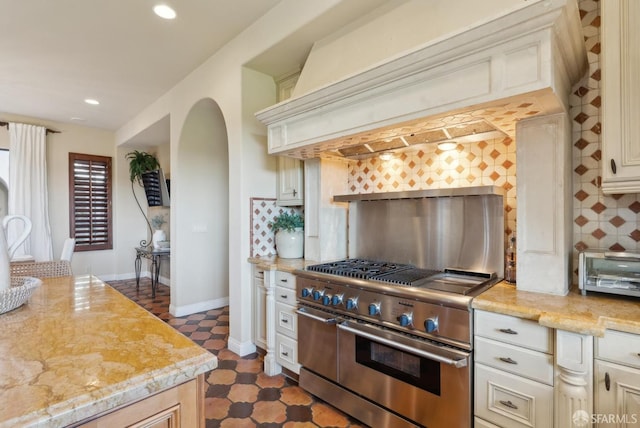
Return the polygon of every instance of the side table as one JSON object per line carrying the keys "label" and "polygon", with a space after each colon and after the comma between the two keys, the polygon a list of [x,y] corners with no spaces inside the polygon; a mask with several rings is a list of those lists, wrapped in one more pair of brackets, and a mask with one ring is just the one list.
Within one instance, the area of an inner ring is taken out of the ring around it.
{"label": "side table", "polygon": [[156,249],[152,247],[136,247],[135,271],[136,277],[136,289],[139,290],[139,283],[141,271],[142,257],[151,260],[151,277],[152,297],[155,298],[162,257],[169,258],[170,254],[170,249]]}

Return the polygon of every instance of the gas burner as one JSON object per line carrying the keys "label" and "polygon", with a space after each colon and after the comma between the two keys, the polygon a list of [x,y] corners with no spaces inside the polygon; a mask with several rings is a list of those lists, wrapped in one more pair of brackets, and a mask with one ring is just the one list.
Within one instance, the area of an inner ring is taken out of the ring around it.
{"label": "gas burner", "polygon": [[427,270],[417,268],[411,265],[380,261],[354,258],[355,259],[348,259],[316,265],[308,266],[307,270],[346,277],[380,281],[399,285],[412,286],[418,281],[425,278],[440,273],[437,271]]}

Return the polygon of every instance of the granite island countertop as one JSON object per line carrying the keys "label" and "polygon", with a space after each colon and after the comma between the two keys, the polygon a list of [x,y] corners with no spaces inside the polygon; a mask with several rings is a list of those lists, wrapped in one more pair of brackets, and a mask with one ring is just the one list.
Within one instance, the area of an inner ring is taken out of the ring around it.
{"label": "granite island countertop", "polygon": [[0,315],[0,427],[63,427],[143,398],[185,382],[218,366],[216,357],[97,278],[87,275],[45,279],[24,306]]}
{"label": "granite island countertop", "polygon": [[603,337],[607,329],[622,331],[636,334],[640,334],[640,299],[596,293],[588,293],[584,297],[575,286],[566,296],[561,296],[517,290],[515,286],[502,281],[473,299],[472,308],[514,316],[521,318],[533,320],[546,327],[599,337]]}

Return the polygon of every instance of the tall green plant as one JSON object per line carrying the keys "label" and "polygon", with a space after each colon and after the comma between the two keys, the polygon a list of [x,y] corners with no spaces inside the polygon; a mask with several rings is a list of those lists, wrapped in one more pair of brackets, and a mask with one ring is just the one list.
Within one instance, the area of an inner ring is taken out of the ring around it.
{"label": "tall green plant", "polygon": [[129,162],[130,179],[133,183],[135,181],[142,186],[142,174],[146,172],[153,171],[160,168],[160,164],[155,156],[146,152],[135,150],[126,154],[126,158]]}
{"label": "tall green plant", "polygon": [[[140,203],[135,192],[134,183],[136,183],[143,187],[142,176],[145,172],[153,171],[160,168],[160,164],[155,156],[143,151],[135,150],[124,155],[129,162],[130,177],[132,192],[135,200],[148,226],[149,232],[149,236],[153,236],[153,230],[149,220]],[[151,245],[151,238],[148,240],[144,239],[140,241],[140,246],[147,247]]]}

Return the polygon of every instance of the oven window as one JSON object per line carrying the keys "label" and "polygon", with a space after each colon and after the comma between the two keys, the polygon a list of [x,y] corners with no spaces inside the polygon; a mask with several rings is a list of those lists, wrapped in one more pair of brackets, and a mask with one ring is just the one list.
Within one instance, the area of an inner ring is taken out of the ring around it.
{"label": "oven window", "polygon": [[440,363],[435,361],[384,345],[356,335],[356,361],[361,364],[399,380],[420,388],[437,395],[440,395]]}

